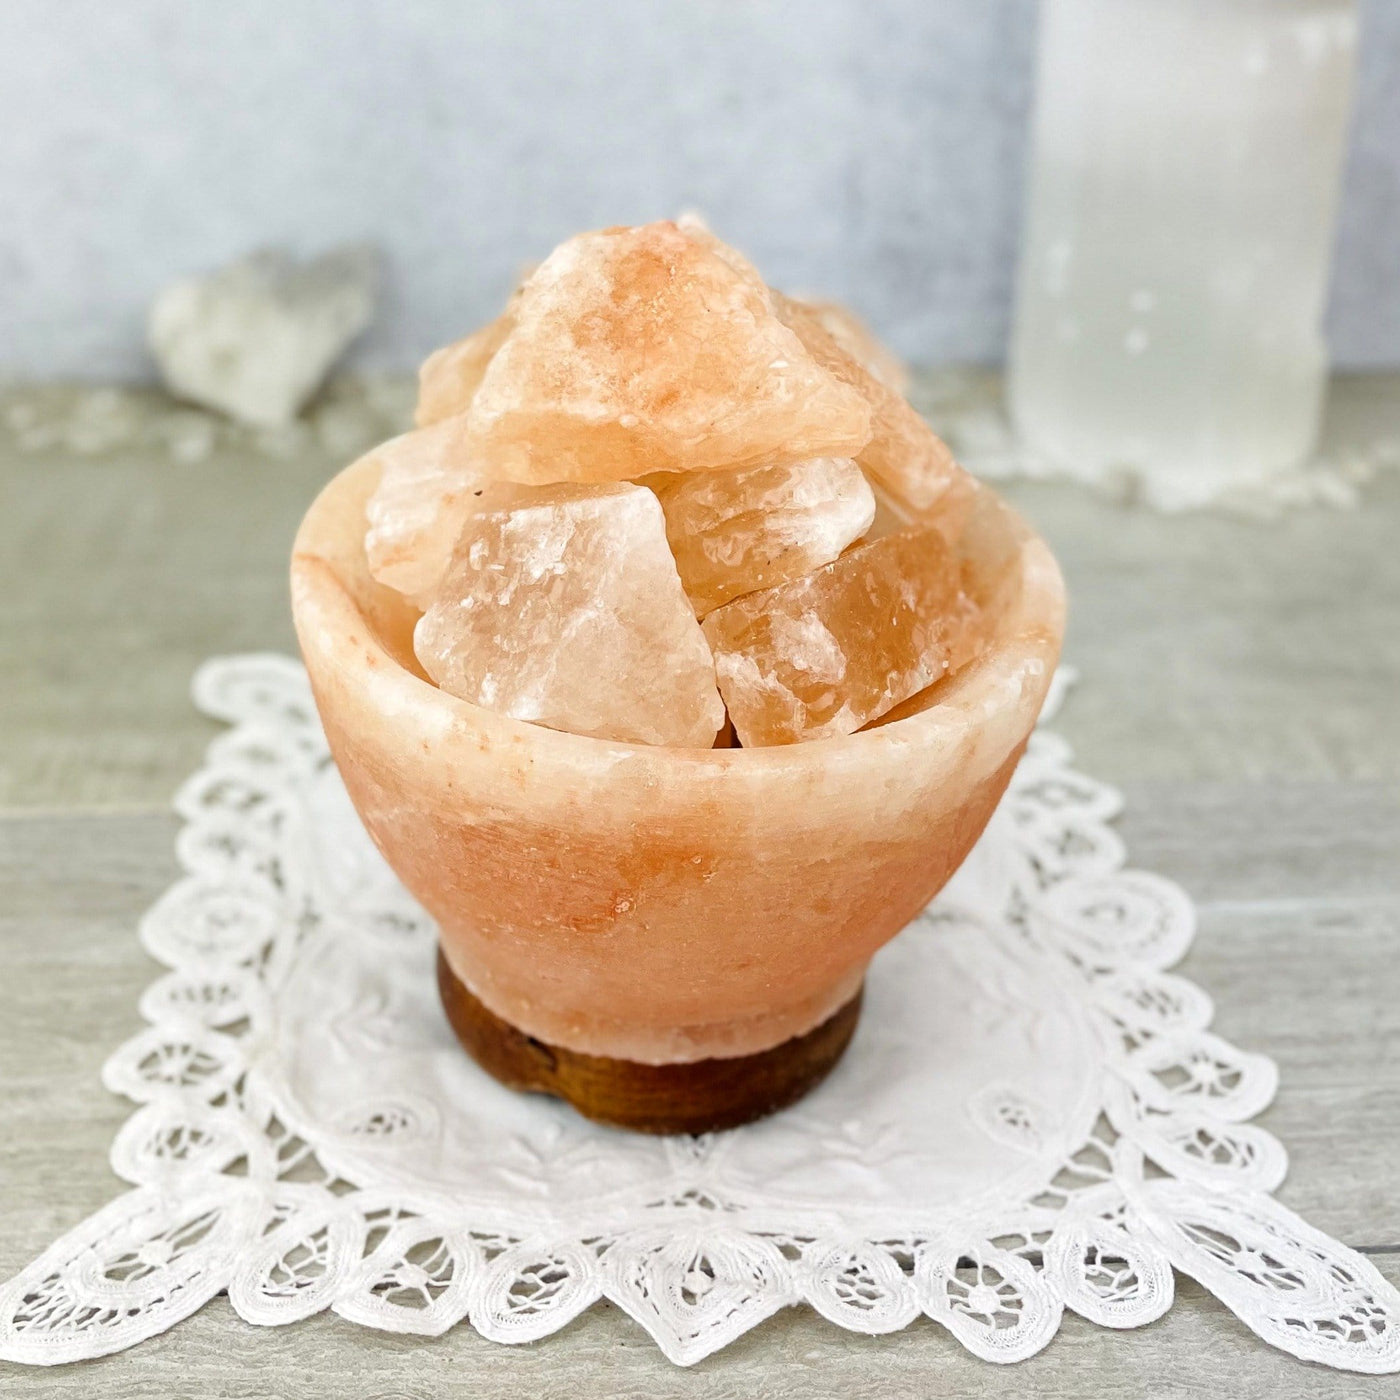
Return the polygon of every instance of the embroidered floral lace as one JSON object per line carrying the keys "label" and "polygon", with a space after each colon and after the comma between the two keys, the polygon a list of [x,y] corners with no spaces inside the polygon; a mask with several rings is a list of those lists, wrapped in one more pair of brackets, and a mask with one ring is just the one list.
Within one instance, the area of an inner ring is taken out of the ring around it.
{"label": "embroidered floral lace", "polygon": [[41,1365],[106,1354],[168,1329],[222,1290],[247,1322],[284,1325],[329,1307],[350,1321],[394,1332],[437,1334],[465,1320],[496,1342],[542,1339],[604,1296],[633,1316],[675,1363],[694,1363],[786,1305],[808,1304],[835,1325],[869,1334],[897,1330],[925,1312],[979,1357],[1012,1363],[1048,1344],[1066,1307],[1108,1328],[1142,1326],[1171,1307],[1174,1269],[1193,1276],[1269,1344],[1323,1364],[1373,1373],[1400,1370],[1400,1295],[1366,1262],[1271,1200],[1287,1164],[1279,1142],[1249,1121],[1274,1095],[1275,1066],[1212,1035],[1206,993],[1169,971],[1193,938],[1193,906],[1174,884],[1125,867],[1114,791],[1072,770],[1066,744],[1040,729],[986,835],[946,892],[874,962],[858,1037],[828,1082],[794,1109],[731,1134],[655,1140],[594,1127],[553,1101],[514,1095],[487,1078],[458,1049],[436,1001],[433,928],[370,846],[329,759],[300,666],[283,657],[246,656],[210,661],[195,678],[196,703],[230,725],[178,796],[182,877],[143,919],[141,940],[168,970],[141,998],[148,1028],[112,1055],[105,1083],[139,1104],[112,1145],[112,1166],[132,1188],[64,1237],[0,1290],[0,1356]]}

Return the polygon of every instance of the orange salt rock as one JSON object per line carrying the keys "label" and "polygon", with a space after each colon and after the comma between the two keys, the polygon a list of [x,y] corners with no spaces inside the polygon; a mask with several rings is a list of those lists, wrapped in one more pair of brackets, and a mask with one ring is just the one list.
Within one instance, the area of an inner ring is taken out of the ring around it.
{"label": "orange salt rock", "polygon": [[860,394],[815,362],[796,335],[775,316],[769,294],[708,245],[665,222],[580,235],[560,245],[524,285],[516,309],[516,325],[489,363],[464,422],[469,443],[497,476],[524,483],[631,480],[652,472],[769,465],[821,456],[852,456],[869,440],[870,410]]}
{"label": "orange salt rock", "polygon": [[917,523],[916,513],[908,506],[894,497],[877,481],[868,478],[876,505],[875,514],[871,525],[864,538],[869,542],[906,528]]}
{"label": "orange salt rock", "polygon": [[860,470],[851,459],[819,458],[781,466],[650,476],[643,481],[659,498],[665,515],[667,536],[680,576],[698,617],[736,597],[797,578],[832,560],[869,529],[875,514],[875,499]]}
{"label": "orange salt rock", "polygon": [[641,743],[710,749],[725,719],[710,652],[683,590],[666,541],[664,517],[655,496],[643,487],[566,485],[536,492],[509,508],[474,515],[467,521],[436,599],[414,629],[414,651],[427,674],[446,692],[498,713],[583,735]]}
{"label": "orange salt rock", "polygon": [[876,503],[875,519],[863,538],[868,542],[913,526],[928,524],[936,527],[951,546],[957,546],[975,503],[977,487],[976,479],[959,467],[957,478],[935,505],[927,510],[916,509],[890,492],[872,474],[866,474]]}
{"label": "orange salt rock", "polygon": [[450,560],[454,546],[468,517],[480,508],[502,505],[504,496],[517,494],[520,488],[491,482],[465,452],[451,423],[411,431],[380,445],[365,456],[380,469],[378,485],[367,503],[365,547],[370,574],[379,582],[409,597],[422,609],[429,604]]}
{"label": "orange salt rock", "polygon": [[894,393],[904,396],[908,390],[909,378],[907,366],[898,356],[878,339],[866,323],[847,307],[837,302],[805,297],[789,297],[813,312],[822,326],[841,348],[879,382]]}
{"label": "orange salt rock", "polygon": [[946,620],[949,644],[947,669],[931,686],[915,693],[874,720],[868,727],[879,728],[920,713],[945,699],[958,684],[957,677],[974,661],[990,648],[995,624],[994,619],[964,588],[959,594]]}
{"label": "orange salt rock", "polygon": [[694,211],[686,211],[679,215],[675,222],[678,229],[688,237],[713,252],[724,261],[744,280],[768,296],[769,289],[754,264],[735,248],[719,239],[700,215]]}
{"label": "orange salt rock", "polygon": [[713,652],[720,690],[744,748],[833,737],[853,732],[936,681],[949,666],[951,624],[959,609],[960,581],[958,564],[935,526],[916,526],[857,547],[807,577],[737,599],[709,615],[701,625]]}
{"label": "orange salt rock", "polygon": [[914,513],[958,509],[973,487],[971,481],[954,460],[947,446],[935,435],[919,414],[897,393],[887,387],[848,353],[826,328],[817,309],[774,292],[774,301],[781,318],[792,327],[814,359],[841,381],[859,391],[871,408],[871,436],[868,444],[854,455],[865,472]]}
{"label": "orange salt rock", "polygon": [[468,411],[489,363],[515,326],[513,302],[500,317],[465,338],[433,351],[419,369],[419,389],[414,421],[421,428]]}
{"label": "orange salt rock", "polygon": [[955,675],[980,656],[989,645],[990,623],[982,609],[965,587],[961,587],[944,623],[948,644],[947,675]]}

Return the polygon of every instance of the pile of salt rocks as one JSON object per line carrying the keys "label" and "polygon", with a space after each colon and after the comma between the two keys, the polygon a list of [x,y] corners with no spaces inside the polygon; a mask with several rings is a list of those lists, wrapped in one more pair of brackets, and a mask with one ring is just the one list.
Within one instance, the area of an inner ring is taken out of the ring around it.
{"label": "pile of salt rocks", "polygon": [[380,479],[367,508],[369,572],[420,608],[413,647],[424,672],[447,693],[511,717],[597,738],[681,747],[766,746],[851,734],[969,662],[983,644],[984,622],[963,587],[956,545],[977,488],[903,396],[899,364],[840,308],[795,300],[767,287],[751,264],[695,220],[589,232],[562,243],[516,292],[497,321],[432,355],[421,369],[416,429],[375,449]]}

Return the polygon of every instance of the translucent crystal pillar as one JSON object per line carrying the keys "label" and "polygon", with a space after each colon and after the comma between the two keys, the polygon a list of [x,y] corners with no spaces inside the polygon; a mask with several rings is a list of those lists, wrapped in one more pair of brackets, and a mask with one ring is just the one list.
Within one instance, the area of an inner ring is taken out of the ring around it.
{"label": "translucent crystal pillar", "polygon": [[1168,508],[1194,505],[1301,465],[1315,446],[1327,367],[1321,324],[1351,93],[1356,23],[1354,0],[1042,0],[1033,146],[1008,386],[1011,413],[1025,447],[1062,471],[1099,481],[1130,472],[1155,503]]}

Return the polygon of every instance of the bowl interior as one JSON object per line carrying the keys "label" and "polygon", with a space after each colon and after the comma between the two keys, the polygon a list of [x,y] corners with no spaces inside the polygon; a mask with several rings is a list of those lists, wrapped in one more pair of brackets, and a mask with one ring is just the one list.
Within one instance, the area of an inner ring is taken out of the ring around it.
{"label": "bowl interior", "polygon": [[[866,730],[850,736],[773,749],[701,751],[730,762],[861,742],[917,719],[931,709],[956,703],[958,708],[982,703],[978,693],[1014,652],[1029,648],[1046,652],[1052,664],[1064,625],[1063,581],[1045,544],[990,487],[980,486],[960,544],[965,588],[983,609],[990,624],[990,644],[980,658],[955,675],[906,700]],[[328,566],[345,598],[370,634],[370,640],[393,664],[455,706],[482,714],[479,708],[438,691],[427,678],[413,651],[413,631],[420,611],[399,593],[377,582],[369,573],[364,546],[367,501],[378,483],[378,465],[366,457],[346,468],[327,485],[308,513],[295,547],[298,558],[311,556]],[[604,743],[615,749],[643,747],[561,733],[560,737],[588,746]],[[492,717],[499,723],[523,723]]]}

